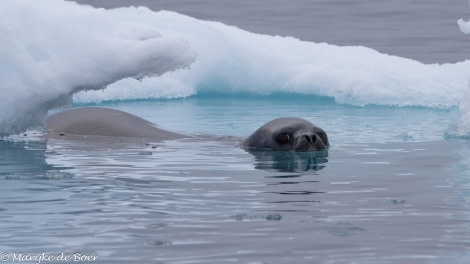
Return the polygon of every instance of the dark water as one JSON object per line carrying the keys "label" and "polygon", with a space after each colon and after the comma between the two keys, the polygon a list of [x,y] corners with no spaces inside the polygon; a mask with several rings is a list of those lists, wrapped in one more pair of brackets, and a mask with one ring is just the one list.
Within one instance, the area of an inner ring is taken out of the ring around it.
{"label": "dark water", "polygon": [[160,145],[156,148],[83,151],[49,143],[2,142],[1,154],[5,156],[20,150],[23,156],[3,159],[2,163],[30,164],[22,170],[2,172],[0,234],[2,250],[9,255],[10,264],[14,253],[82,254],[98,256],[94,263],[379,263],[467,263],[470,237],[469,214],[465,204],[470,180],[461,176],[469,171],[461,167],[461,155],[468,155],[467,142],[443,141],[422,143],[352,144],[334,147],[327,153],[247,153],[222,140],[200,142],[183,140]]}
{"label": "dark water", "polygon": [[201,19],[219,21],[245,29],[249,31],[273,35],[292,36],[308,41],[323,42],[340,45],[360,45],[373,48],[381,52],[415,59],[426,63],[462,61],[469,58],[470,50],[470,36],[460,32],[456,22],[460,18],[469,18],[470,10],[467,0],[417,0],[413,1],[401,0],[370,1],[366,0],[296,0],[292,1],[272,0],[236,1],[222,0],[218,1],[196,0],[163,1],[159,0],[79,0],[76,2],[89,4],[99,7],[110,8],[133,5],[143,5],[155,10],[170,10],[189,15]]}

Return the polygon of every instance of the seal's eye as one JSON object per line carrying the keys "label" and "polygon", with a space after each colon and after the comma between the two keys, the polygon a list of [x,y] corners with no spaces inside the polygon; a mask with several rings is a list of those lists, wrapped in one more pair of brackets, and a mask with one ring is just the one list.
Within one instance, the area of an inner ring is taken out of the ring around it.
{"label": "seal's eye", "polygon": [[276,136],[276,140],[280,145],[284,145],[288,143],[290,138],[288,134],[286,133],[281,133]]}

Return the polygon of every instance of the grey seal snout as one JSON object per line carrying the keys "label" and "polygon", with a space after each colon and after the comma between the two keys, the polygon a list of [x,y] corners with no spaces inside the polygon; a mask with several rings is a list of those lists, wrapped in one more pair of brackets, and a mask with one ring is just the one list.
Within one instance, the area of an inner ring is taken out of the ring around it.
{"label": "grey seal snout", "polygon": [[310,132],[306,132],[308,133],[303,133],[298,135],[295,137],[295,141],[296,140],[294,149],[297,151],[302,151],[321,150],[326,149],[328,146],[328,142],[326,134],[327,133],[323,133],[317,134]]}

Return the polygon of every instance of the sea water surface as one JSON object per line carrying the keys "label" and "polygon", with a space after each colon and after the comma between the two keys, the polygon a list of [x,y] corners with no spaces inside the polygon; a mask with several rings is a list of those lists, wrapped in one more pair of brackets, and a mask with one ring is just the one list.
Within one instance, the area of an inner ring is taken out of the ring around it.
{"label": "sea water surface", "polygon": [[[277,25],[259,22],[274,19],[269,11],[263,18],[263,10],[276,10],[281,18],[296,24],[309,23],[309,9],[287,3],[264,3],[232,5],[206,2],[159,3],[179,12],[192,11],[196,19],[172,12],[154,12],[144,8],[96,9],[56,0],[38,2],[17,0],[23,8],[2,2],[0,11],[9,10],[0,20],[4,46],[17,53],[0,52],[3,59],[0,68],[13,75],[1,75],[0,87],[9,99],[3,99],[0,132],[4,136],[0,144],[0,260],[9,263],[62,263],[66,262],[107,263],[466,263],[470,261],[470,223],[469,206],[470,176],[469,107],[466,102],[470,66],[465,48],[445,48],[449,42],[459,47],[468,47],[468,37],[459,30],[456,20],[468,17],[467,3],[446,3],[393,5],[394,12],[377,12],[390,5],[369,4],[365,1],[351,1],[349,6],[339,1],[318,1],[329,13],[323,13],[323,24],[340,14],[349,14],[353,24],[366,19],[362,12],[349,12],[354,5],[370,16],[374,14],[394,26],[405,24],[404,36],[417,20],[435,24],[432,48],[421,45],[405,48],[409,42],[399,38],[381,48],[396,47],[393,57],[361,46],[349,47],[315,43],[294,30],[291,34],[283,27],[281,35],[294,35],[307,41],[273,35]],[[182,140],[136,144],[118,148],[100,148],[75,142],[41,139],[42,112],[57,112],[72,99],[74,103],[67,107],[102,106],[123,110],[156,123],[159,127],[193,136]],[[248,152],[238,147],[240,141],[267,121],[280,116],[292,116],[306,118],[327,131],[331,145],[328,151],[303,153],[281,152]],[[107,7],[146,5],[157,11],[159,2],[82,1]],[[453,20],[457,38],[450,37],[447,30],[449,24],[434,21],[467,10]],[[386,28],[371,25],[357,37],[364,39],[383,34]],[[255,22],[229,15],[249,12],[257,14]],[[157,58],[166,66],[156,69],[140,66]],[[49,39],[56,33],[69,34],[71,26],[76,32],[59,41]],[[240,29],[204,19],[239,22]],[[243,25],[250,24],[258,29],[250,30],[271,35],[252,34],[243,30]],[[29,28],[35,25],[44,28],[42,36]],[[430,43],[426,37],[416,37],[417,43]],[[403,55],[406,49],[414,50],[416,57]],[[462,20],[460,30],[470,32],[467,25]],[[402,13],[413,13],[409,19],[400,19]],[[435,10],[432,17],[422,10]],[[450,64],[422,64],[430,61]],[[137,75],[138,80],[125,78]]]}

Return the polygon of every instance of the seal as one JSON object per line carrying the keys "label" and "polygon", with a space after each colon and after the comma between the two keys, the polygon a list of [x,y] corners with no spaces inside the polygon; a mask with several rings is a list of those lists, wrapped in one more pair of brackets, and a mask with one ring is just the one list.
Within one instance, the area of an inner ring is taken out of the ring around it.
{"label": "seal", "polygon": [[85,107],[71,109],[56,113],[51,115],[46,118],[47,138],[71,140],[102,141],[105,137],[109,143],[113,138],[119,141],[147,141],[158,142],[166,140],[171,140],[183,138],[187,136],[158,128],[152,123],[146,120],[128,113],[114,109],[98,107]]}
{"label": "seal", "polygon": [[[46,119],[47,139],[73,140],[93,143],[93,147],[100,144],[113,145],[120,143],[134,142],[138,143],[145,142],[158,142],[192,137],[176,133],[159,128],[154,124],[146,120],[128,113],[114,109],[99,107],[84,107],[70,109],[50,115]],[[239,145],[247,150],[300,151],[310,151],[326,149],[329,145],[328,138],[325,132],[308,121],[300,118],[286,117],[272,120],[261,127]]]}
{"label": "seal", "polygon": [[316,126],[310,122],[304,119],[292,117],[285,117],[275,119],[262,126],[242,142],[240,146],[248,150],[263,151],[314,151],[327,149],[329,147],[329,143],[327,135],[324,130]]}

